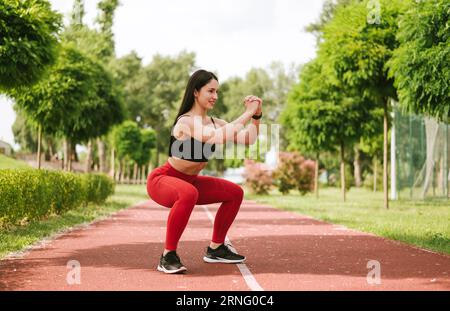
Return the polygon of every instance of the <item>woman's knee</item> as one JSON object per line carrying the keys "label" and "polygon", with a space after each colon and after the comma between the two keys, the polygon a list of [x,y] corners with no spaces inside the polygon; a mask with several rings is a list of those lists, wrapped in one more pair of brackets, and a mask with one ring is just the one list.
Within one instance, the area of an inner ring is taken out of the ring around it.
{"label": "woman's knee", "polygon": [[196,188],[192,186],[193,187],[184,187],[184,188],[179,190],[178,195],[178,200],[181,201],[190,203],[195,205],[195,204],[198,200],[199,193],[197,189]]}
{"label": "woman's knee", "polygon": [[235,184],[232,184],[227,187],[227,191],[233,199],[234,200],[238,201],[242,201],[244,196],[244,190],[239,185]]}

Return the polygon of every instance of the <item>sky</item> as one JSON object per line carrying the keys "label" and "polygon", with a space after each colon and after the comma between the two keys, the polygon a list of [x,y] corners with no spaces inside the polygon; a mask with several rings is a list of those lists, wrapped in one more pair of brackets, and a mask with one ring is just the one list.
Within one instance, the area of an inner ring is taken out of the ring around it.
{"label": "sky", "polygon": [[[134,50],[143,60],[144,65],[149,64],[155,54],[175,56],[182,51],[195,52],[197,67],[212,71],[218,74],[219,81],[223,81],[233,76],[243,77],[253,67],[266,67],[274,61],[279,61],[288,66],[293,63],[298,64],[306,63],[315,56],[315,37],[304,31],[304,27],[318,19],[324,0],[158,0],[122,0],[116,12],[113,29],[116,45],[116,53],[119,58]],[[11,101],[0,95],[0,139],[12,144],[16,150],[11,127],[15,119]],[[97,14],[96,6],[99,0],[85,0],[86,17],[83,22],[95,27],[94,21]],[[66,21],[74,0],[50,0],[54,9],[62,13]]]}

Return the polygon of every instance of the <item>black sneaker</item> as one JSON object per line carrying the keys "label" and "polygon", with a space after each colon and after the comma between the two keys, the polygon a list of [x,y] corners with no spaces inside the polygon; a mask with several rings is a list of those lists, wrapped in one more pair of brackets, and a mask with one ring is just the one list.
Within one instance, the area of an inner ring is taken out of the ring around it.
{"label": "black sneaker", "polygon": [[181,261],[179,257],[176,253],[176,251],[170,251],[172,252],[168,252],[165,256],[161,255],[160,262],[157,268],[157,270],[165,273],[171,274],[183,272],[187,270],[185,266],[181,263]]}
{"label": "black sneaker", "polygon": [[206,252],[206,256],[203,257],[203,260],[208,263],[240,263],[246,260],[245,256],[240,255],[232,251],[227,245],[223,244],[218,247],[219,248],[213,249],[209,247],[208,247]]}

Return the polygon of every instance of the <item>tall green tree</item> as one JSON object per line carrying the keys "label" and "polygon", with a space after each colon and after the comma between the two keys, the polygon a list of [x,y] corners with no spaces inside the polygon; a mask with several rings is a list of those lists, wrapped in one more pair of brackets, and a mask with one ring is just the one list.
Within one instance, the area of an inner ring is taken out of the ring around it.
{"label": "tall green tree", "polygon": [[[43,132],[49,134],[59,134],[75,142],[81,142],[105,134],[112,125],[121,121],[123,114],[122,107],[112,83],[112,79],[100,64],[87,57],[70,45],[63,45],[57,63],[50,69],[47,77],[36,84],[31,88],[17,88],[12,94],[18,107],[27,114],[30,119],[37,123]],[[66,150],[66,161],[72,152]]]}
{"label": "tall green tree", "polygon": [[390,77],[395,78],[395,85],[398,91],[400,105],[407,111],[414,114],[420,113],[446,121],[450,114],[450,24],[449,20],[450,12],[450,2],[445,0],[414,1],[408,10],[400,19],[397,37],[400,43],[399,48],[393,52],[393,56],[389,62],[390,70]]}
{"label": "tall green tree", "polygon": [[330,78],[329,73],[324,70],[321,58],[311,62],[304,67],[300,76],[300,83],[294,87],[290,95],[287,108],[282,114],[280,118],[290,144],[290,149],[299,150],[303,152],[310,152],[316,155],[315,191],[318,197],[318,188],[317,184],[319,156],[321,153],[338,149],[340,153],[341,167],[341,185],[343,198],[345,202],[347,188],[345,174],[345,154],[347,149],[352,146],[362,135],[362,127],[360,126],[370,115],[369,106],[360,98],[349,92]]}
{"label": "tall green tree", "polygon": [[38,81],[42,76],[47,68],[55,62],[57,56],[58,40],[58,36],[62,23],[61,15],[51,10],[51,6],[49,2],[45,0],[32,0],[28,1],[12,0],[0,0],[0,91],[6,91],[14,87],[29,86]]}
{"label": "tall green tree", "polygon": [[[150,126],[157,132],[155,166],[158,166],[160,161],[159,154],[168,149],[170,132],[176,115],[180,106],[181,102],[190,73],[194,70],[195,60],[195,54],[184,51],[173,57],[169,56],[155,55],[151,63],[144,67],[142,71],[142,76],[139,80],[139,96],[143,97],[139,101],[144,104],[141,108],[139,114],[144,127]],[[134,120],[138,116],[133,116]]]}
{"label": "tall green tree", "polygon": [[312,23],[305,27],[306,31],[313,34],[316,38],[318,46],[322,42],[323,32],[325,25],[331,21],[335,12],[338,7],[342,6],[346,6],[357,0],[325,0],[322,6],[322,10],[318,20]]}
{"label": "tall green tree", "polygon": [[319,54],[327,60],[326,64],[344,86],[356,90],[360,90],[360,96],[368,99],[371,103],[375,103],[384,110],[384,144],[383,167],[384,205],[387,209],[389,205],[388,196],[388,137],[390,102],[397,97],[393,81],[388,75],[387,63],[398,46],[396,35],[398,28],[398,19],[410,2],[409,0],[379,0],[381,11],[374,9],[368,10],[366,1],[362,2],[356,1],[346,6],[342,6],[337,8],[331,21],[323,27],[323,41],[319,48]]}
{"label": "tall green tree", "polygon": [[[144,173],[148,172],[148,168],[151,158],[151,150],[156,147],[156,132],[151,129],[141,129],[141,143],[140,154],[136,161],[135,170],[135,177],[138,170],[138,166],[140,169],[141,175],[140,179],[145,178],[146,174]],[[136,176],[134,179],[137,180]]]}
{"label": "tall green tree", "polygon": [[100,54],[100,57],[107,59],[109,59],[115,56],[115,46],[114,35],[112,30],[114,21],[114,17],[116,10],[120,4],[119,0],[101,0],[97,5],[98,10],[99,8],[99,13],[96,20],[100,27],[100,33],[103,37],[106,43],[105,48]]}
{"label": "tall green tree", "polygon": [[142,138],[140,130],[138,126],[135,122],[131,121],[125,121],[114,129],[113,135],[113,139],[115,147],[117,154],[119,165],[119,181],[123,182],[125,174],[129,179],[130,175],[130,170],[129,166],[130,162],[133,163],[140,161],[142,158]]}
{"label": "tall green tree", "polygon": [[143,128],[142,111],[143,107],[148,103],[148,99],[140,95],[140,93],[145,82],[144,76],[142,73],[143,68],[142,64],[142,60],[134,50],[133,52],[118,59],[114,59],[110,64],[111,71],[118,85],[120,85],[123,91],[124,103],[127,113],[127,118],[138,123]]}

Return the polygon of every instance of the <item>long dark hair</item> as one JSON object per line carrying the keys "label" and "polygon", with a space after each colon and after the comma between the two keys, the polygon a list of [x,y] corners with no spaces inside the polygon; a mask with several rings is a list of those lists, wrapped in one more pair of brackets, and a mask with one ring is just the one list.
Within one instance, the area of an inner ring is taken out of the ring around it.
{"label": "long dark hair", "polygon": [[178,117],[186,113],[193,107],[195,100],[194,94],[194,90],[200,91],[201,88],[207,84],[213,79],[218,80],[217,76],[213,73],[205,70],[198,70],[192,74],[188,81],[179,112],[178,113],[173,124],[174,125],[176,124]]}

